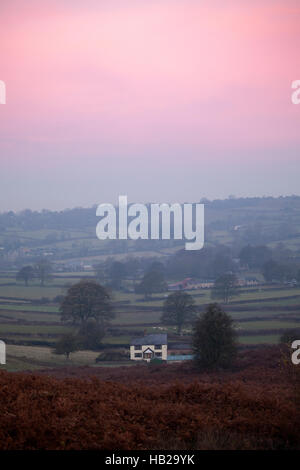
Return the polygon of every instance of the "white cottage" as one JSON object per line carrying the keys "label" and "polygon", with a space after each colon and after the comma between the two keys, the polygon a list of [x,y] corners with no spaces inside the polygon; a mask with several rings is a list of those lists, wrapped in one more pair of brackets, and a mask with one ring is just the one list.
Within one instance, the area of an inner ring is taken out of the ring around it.
{"label": "white cottage", "polygon": [[149,362],[151,359],[156,358],[164,360],[167,360],[167,334],[152,334],[141,337],[135,338],[131,341],[130,350],[130,359],[138,361],[145,361]]}

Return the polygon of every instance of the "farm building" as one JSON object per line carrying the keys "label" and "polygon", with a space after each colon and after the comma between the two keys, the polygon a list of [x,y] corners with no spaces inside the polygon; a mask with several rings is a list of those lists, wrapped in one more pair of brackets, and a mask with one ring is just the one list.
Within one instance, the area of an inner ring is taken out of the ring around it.
{"label": "farm building", "polygon": [[167,360],[171,362],[181,362],[187,360],[192,360],[194,357],[193,353],[192,346],[191,344],[181,343],[170,343],[168,346],[168,353]]}
{"label": "farm building", "polygon": [[177,354],[175,355],[168,355],[167,360],[167,361],[172,362],[180,362],[188,360],[192,360],[194,359],[194,355],[181,355]]}
{"label": "farm building", "polygon": [[175,283],[169,284],[168,285],[168,290],[170,291],[191,290],[204,289],[213,287],[214,283],[214,282],[209,280],[207,281],[201,281],[191,278],[186,278],[181,281]]}
{"label": "farm building", "polygon": [[135,338],[131,341],[130,350],[130,360],[142,361],[143,360],[148,362],[152,359],[157,358],[164,360],[167,360],[167,334],[152,334],[141,337]]}
{"label": "farm building", "polygon": [[257,286],[259,283],[257,279],[256,278],[252,278],[246,277],[244,278],[240,277],[237,281],[237,286],[242,287],[246,287]]}

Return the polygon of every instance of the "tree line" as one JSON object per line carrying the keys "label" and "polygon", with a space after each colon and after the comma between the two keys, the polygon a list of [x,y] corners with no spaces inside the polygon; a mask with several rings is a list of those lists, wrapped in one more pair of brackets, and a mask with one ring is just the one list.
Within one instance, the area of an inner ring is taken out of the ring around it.
{"label": "tree line", "polygon": [[29,265],[22,267],[19,271],[16,276],[16,281],[23,281],[27,287],[32,279],[39,279],[41,286],[44,286],[46,282],[52,278],[52,273],[53,269],[51,263],[46,259],[39,259],[33,266]]}
{"label": "tree line", "polygon": [[[95,264],[94,269],[96,280],[110,288],[117,290],[126,290],[126,281],[133,281],[135,292],[141,294],[148,298],[153,294],[167,290],[166,282],[190,277],[202,280],[217,280],[229,275],[234,276],[246,270],[254,270],[262,274],[266,282],[288,282],[294,280],[300,283],[300,260],[294,252],[286,248],[282,243],[272,249],[264,245],[253,246],[247,244],[237,253],[230,247],[222,245],[212,247],[208,246],[197,252],[191,252],[184,250],[180,250],[170,256],[160,260],[156,257],[149,258],[135,257],[131,256],[121,261],[109,256],[105,262]],[[22,281],[27,285],[34,279],[39,279],[42,286],[50,279],[54,269],[48,259],[42,258],[32,265],[22,267],[17,274],[17,280]]]}
{"label": "tree line", "polygon": [[[161,321],[164,325],[175,325],[177,329],[177,334],[180,335],[184,326],[193,324],[193,347],[195,355],[195,361],[200,368],[228,367],[234,359],[237,349],[236,335],[231,318],[217,303],[209,304],[205,311],[198,316],[194,298],[185,292],[174,292],[168,296],[163,305]],[[75,332],[62,335],[58,341],[54,350],[55,354],[64,354],[68,359],[72,352],[81,349],[87,349],[98,350],[101,346],[101,342],[111,321],[115,316],[115,312],[112,307],[111,296],[105,288],[95,281],[82,280],[70,287],[60,306],[61,320],[75,328]]]}

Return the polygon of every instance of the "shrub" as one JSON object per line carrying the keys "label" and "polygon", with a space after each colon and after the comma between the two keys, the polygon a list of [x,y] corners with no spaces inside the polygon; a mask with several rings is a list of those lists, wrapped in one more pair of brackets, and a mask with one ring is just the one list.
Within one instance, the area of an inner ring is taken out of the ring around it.
{"label": "shrub", "polygon": [[195,324],[193,339],[193,347],[196,363],[202,368],[211,369],[221,367],[226,367],[230,366],[237,353],[236,332],[233,327],[231,318],[218,304],[214,303],[209,305],[205,311],[198,319]]}
{"label": "shrub", "polygon": [[124,361],[129,360],[129,353],[126,351],[118,351],[113,350],[109,351],[105,351],[100,354],[99,355],[95,360],[96,363],[104,361]]}
{"label": "shrub", "polygon": [[290,347],[293,341],[295,340],[299,340],[300,338],[300,329],[289,329],[285,331],[284,331],[280,338],[280,343],[282,344],[286,344]]}

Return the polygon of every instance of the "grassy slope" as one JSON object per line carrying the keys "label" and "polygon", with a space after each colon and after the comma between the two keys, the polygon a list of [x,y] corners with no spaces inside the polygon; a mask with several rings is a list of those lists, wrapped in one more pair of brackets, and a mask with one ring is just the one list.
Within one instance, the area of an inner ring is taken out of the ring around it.
{"label": "grassy slope", "polygon": [[[34,285],[27,288],[11,279],[11,286],[0,286],[0,297],[3,296],[0,301],[0,337],[8,341],[20,342],[37,341],[41,342],[46,340],[53,344],[61,334],[70,330],[61,324],[57,305],[50,304],[32,305],[31,301],[46,297],[50,298],[63,293],[62,287],[57,286],[57,281],[44,287]],[[240,343],[245,344],[277,343],[280,335],[280,330],[300,326],[297,320],[300,302],[300,289],[280,288],[281,289],[263,288],[259,290],[250,288],[246,290],[232,300],[225,308],[233,317],[239,332],[253,333],[249,336],[240,335]],[[114,302],[129,302],[129,306],[116,305],[117,316],[112,322],[112,327],[118,330],[117,334],[106,336],[105,341],[108,345],[121,344],[128,345],[132,335],[141,334],[147,327],[147,332],[162,331],[160,321],[163,300],[159,299],[163,295],[153,295],[154,301],[140,302],[141,296],[131,293],[112,292]],[[191,295],[201,294],[200,298],[195,296],[196,303],[200,308],[211,301],[209,290],[190,291]],[[71,275],[58,280],[62,285],[71,284],[78,281]],[[19,346],[30,353],[32,348],[36,348],[37,355],[49,350],[35,346]],[[11,367],[23,367],[22,361],[10,354]],[[27,298],[27,303],[21,301],[8,304],[6,299],[2,299],[13,295],[16,299]],[[40,366],[30,357],[31,364],[28,360],[25,366],[35,368]],[[53,356],[50,361],[52,365],[60,362],[61,358]],[[175,327],[163,327],[165,331],[171,334],[175,332]],[[89,358],[83,354],[82,361],[89,364]],[[185,328],[184,333],[191,334],[191,328]],[[256,320],[239,322],[239,319],[252,319]],[[258,330],[264,330],[261,335]],[[17,347],[12,344],[7,347]],[[15,361],[19,363],[15,366],[13,365]],[[269,330],[269,334],[265,333]]]}

